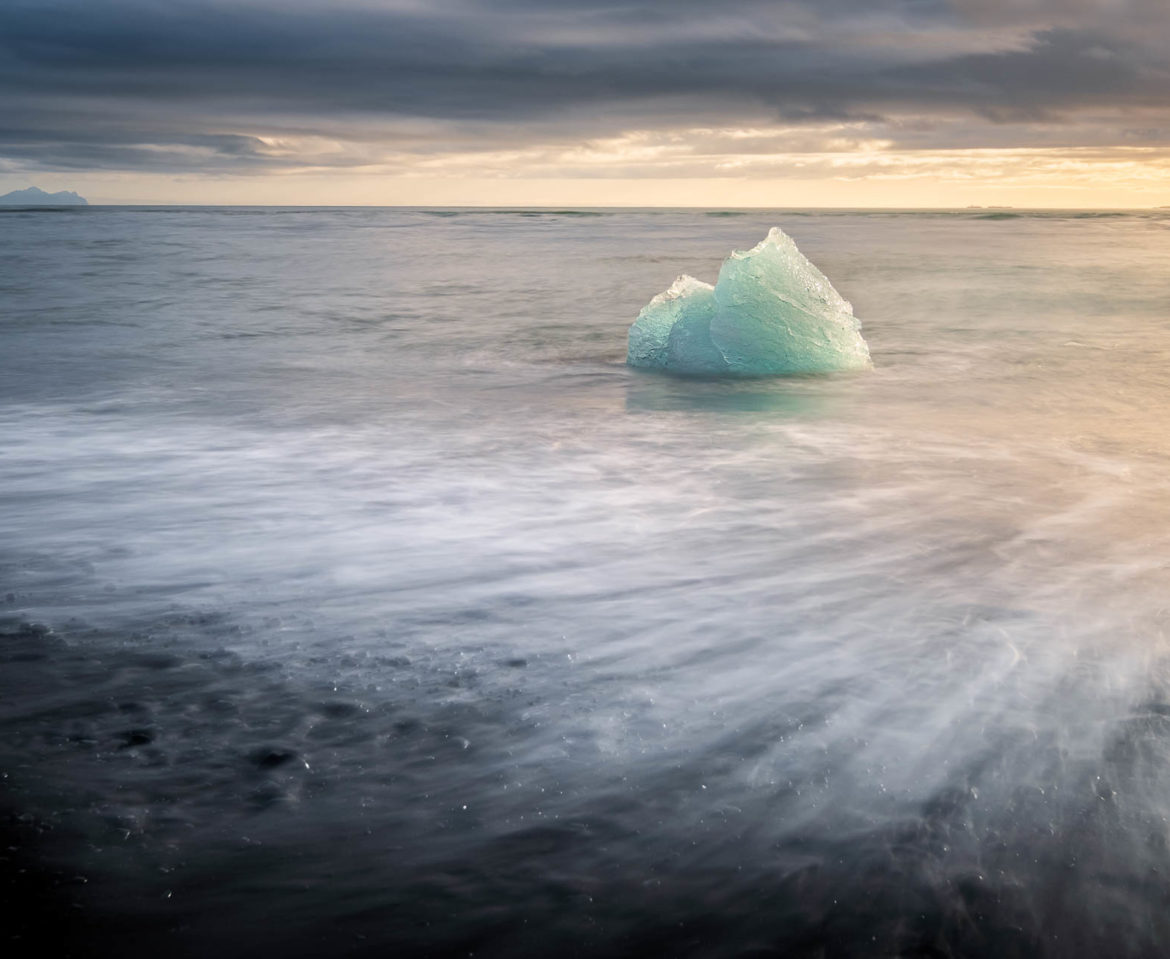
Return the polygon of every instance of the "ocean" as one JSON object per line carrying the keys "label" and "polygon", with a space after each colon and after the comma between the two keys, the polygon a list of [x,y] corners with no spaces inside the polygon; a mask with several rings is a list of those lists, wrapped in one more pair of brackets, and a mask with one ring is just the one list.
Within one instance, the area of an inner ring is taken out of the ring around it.
{"label": "ocean", "polygon": [[[0,856],[9,954],[43,945],[72,956],[1055,956],[1160,956],[1170,944],[1170,212],[96,208],[0,212]],[[728,252],[752,246],[780,225],[854,306],[874,360],[872,372],[785,379],[684,379],[625,366],[626,332],[641,306],[683,272],[711,282]]]}

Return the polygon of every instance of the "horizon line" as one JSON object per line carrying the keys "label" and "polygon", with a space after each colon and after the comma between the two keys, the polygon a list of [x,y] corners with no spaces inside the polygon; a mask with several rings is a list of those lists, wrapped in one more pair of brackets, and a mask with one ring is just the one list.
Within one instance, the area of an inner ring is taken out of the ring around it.
{"label": "horizon line", "polygon": [[763,212],[784,210],[827,211],[936,212],[940,211],[1029,212],[1055,211],[1118,212],[1170,210],[1170,205],[1132,206],[1021,206],[996,204],[951,206],[862,205],[818,206],[784,205],[754,206],[673,204],[621,205],[529,204],[357,204],[267,203],[87,202],[83,204],[0,204],[0,210],[80,210],[96,208],[174,208],[353,209],[444,210],[463,210],[620,211],[678,210]]}

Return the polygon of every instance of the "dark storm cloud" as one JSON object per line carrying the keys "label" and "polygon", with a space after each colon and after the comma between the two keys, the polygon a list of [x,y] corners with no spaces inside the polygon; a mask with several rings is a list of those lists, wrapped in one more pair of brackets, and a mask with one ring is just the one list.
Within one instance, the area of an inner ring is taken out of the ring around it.
{"label": "dark storm cloud", "polygon": [[[593,135],[679,124],[864,119],[912,145],[925,126],[970,117],[984,138],[965,133],[963,146],[1002,143],[1004,124],[1019,126],[1014,140],[1027,143],[1029,125],[1076,125],[1084,114],[1158,139],[1165,124],[1135,113],[1160,114],[1170,95],[1170,11],[1162,0],[722,0],[566,0],[555,5],[527,0],[212,2],[193,0],[10,0],[0,7],[0,157],[12,163],[56,168],[260,170],[299,162],[266,140],[284,135],[386,143],[409,152],[535,141],[562,127]],[[401,140],[412,121],[434,123],[430,135]],[[361,156],[335,150],[324,163],[342,166],[362,162]]]}

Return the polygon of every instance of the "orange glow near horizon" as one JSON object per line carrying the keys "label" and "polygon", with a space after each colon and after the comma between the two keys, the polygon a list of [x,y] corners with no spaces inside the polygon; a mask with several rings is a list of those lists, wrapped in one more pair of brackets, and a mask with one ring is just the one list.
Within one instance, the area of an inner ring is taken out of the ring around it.
{"label": "orange glow near horizon", "polygon": [[334,166],[338,152],[354,153],[358,148],[345,144],[269,139],[273,154],[294,161],[281,171],[239,175],[104,173],[0,174],[5,190],[35,184],[46,189],[75,189],[94,203],[310,205],[465,206],[960,208],[970,206],[1010,206],[1022,208],[1150,208],[1170,204],[1170,150],[1150,147],[1074,147],[906,150],[844,130],[793,131],[693,129],[661,132],[635,131],[609,138],[573,143],[420,155],[396,154],[365,145],[359,162]]}

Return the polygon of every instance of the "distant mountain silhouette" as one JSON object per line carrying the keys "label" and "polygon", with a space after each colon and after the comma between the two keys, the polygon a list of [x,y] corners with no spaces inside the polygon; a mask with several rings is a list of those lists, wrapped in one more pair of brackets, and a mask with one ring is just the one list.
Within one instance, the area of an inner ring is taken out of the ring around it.
{"label": "distant mountain silhouette", "polygon": [[73,191],[62,191],[54,193],[48,193],[36,187],[31,187],[21,190],[16,190],[0,196],[0,205],[38,206],[87,205],[88,201]]}

